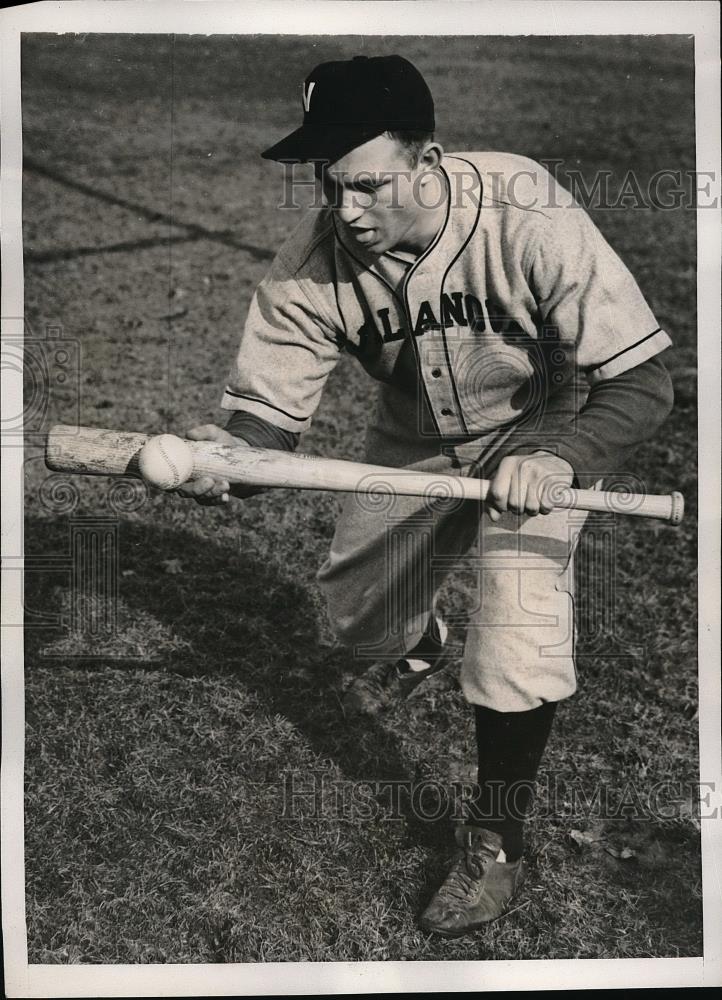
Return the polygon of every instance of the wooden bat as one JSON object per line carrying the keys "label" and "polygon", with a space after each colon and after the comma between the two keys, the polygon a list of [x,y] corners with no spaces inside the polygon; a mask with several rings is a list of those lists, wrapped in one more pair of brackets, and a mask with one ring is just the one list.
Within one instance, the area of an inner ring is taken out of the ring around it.
{"label": "wooden bat", "polygon": [[[490,484],[487,480],[385,467],[275,450],[223,445],[211,442],[184,441],[192,454],[192,479],[206,474],[236,484],[265,487],[280,487],[375,494],[410,495],[432,498],[454,498],[479,501],[485,500]],[[139,453],[151,436],[144,434],[66,425],[55,425],[49,430],[46,449],[46,464],[50,470],[82,475],[116,475],[140,478]],[[684,499],[678,491],[668,495],[652,495],[560,487],[550,489],[550,498],[557,508],[617,513],[659,519],[678,525],[684,514]]]}

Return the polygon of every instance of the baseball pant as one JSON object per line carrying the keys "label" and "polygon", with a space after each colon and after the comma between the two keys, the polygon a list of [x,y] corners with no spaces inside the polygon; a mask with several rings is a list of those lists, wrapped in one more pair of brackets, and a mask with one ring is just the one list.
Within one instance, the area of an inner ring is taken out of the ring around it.
{"label": "baseball pant", "polygon": [[[570,696],[575,690],[574,642],[573,553],[586,517],[585,512],[558,510],[534,517],[506,513],[494,524],[479,503],[397,496],[349,495],[345,500],[327,559],[318,573],[318,582],[325,596],[332,626],[339,640],[352,647],[361,661],[402,656],[418,643],[434,608],[438,591],[450,573],[460,567],[473,581],[471,605],[464,614],[466,637],[461,674],[461,688],[468,702],[503,712],[522,712]],[[368,433],[365,462],[462,476],[479,449],[472,441],[441,450],[438,439],[420,437],[393,397],[386,396]]]}

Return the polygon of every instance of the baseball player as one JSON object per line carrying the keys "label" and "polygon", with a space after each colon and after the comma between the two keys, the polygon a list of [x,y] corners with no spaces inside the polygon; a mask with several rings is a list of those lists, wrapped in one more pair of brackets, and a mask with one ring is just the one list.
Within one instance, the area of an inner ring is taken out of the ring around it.
{"label": "baseball player", "polygon": [[[435,598],[446,576],[462,558],[478,579],[478,592],[468,615],[460,685],[476,716],[478,782],[467,820],[455,830],[459,854],[421,918],[422,928],[448,937],[468,933],[503,913],[524,878],[524,822],[557,703],[575,692],[572,558],[585,515],[553,508],[553,491],[561,485],[595,486],[605,474],[619,472],[630,449],[653,434],[672,408],[671,380],[659,356],[670,344],[629,272],[571,195],[536,162],[503,152],[445,152],[434,138],[434,104],[426,82],[412,64],[398,55],[323,63],[303,82],[303,125],[262,154],[270,160],[312,163],[325,201],[308,211],[280,250],[253,298],[221,406],[232,412],[225,429],[209,424],[192,430],[189,437],[291,450],[309,427],[327,378],[343,351],[353,354],[379,388],[369,412],[365,462],[492,479],[486,505],[397,497],[383,510],[350,494],[342,510],[328,556],[318,575],[334,630],[357,654],[361,672],[345,695],[344,710],[361,718],[399,703],[449,662],[453,650]],[[223,503],[231,492],[228,482],[203,477],[180,491],[202,503]]]}

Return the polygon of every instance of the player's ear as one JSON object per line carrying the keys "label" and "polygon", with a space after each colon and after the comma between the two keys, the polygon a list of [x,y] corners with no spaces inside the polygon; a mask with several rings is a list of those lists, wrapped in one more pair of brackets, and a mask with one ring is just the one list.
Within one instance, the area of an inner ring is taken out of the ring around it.
{"label": "player's ear", "polygon": [[432,140],[424,146],[419,156],[418,165],[422,170],[434,170],[440,165],[443,158],[444,151],[440,143]]}

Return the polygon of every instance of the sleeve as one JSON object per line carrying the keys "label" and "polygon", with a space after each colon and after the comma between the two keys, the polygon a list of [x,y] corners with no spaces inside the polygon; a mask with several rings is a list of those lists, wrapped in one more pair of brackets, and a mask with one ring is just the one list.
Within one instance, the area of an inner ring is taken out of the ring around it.
{"label": "sleeve", "polygon": [[629,455],[634,448],[654,435],[671,412],[674,398],[673,384],[667,368],[659,357],[655,357],[613,378],[597,382],[592,387],[586,402],[574,419],[574,434],[557,438],[552,442],[541,437],[514,451],[518,454],[531,454],[537,451],[550,451],[566,461],[574,468],[576,486],[589,489],[600,479],[623,471]]}
{"label": "sleeve", "polygon": [[340,350],[340,337],[310,278],[297,278],[278,256],[268,273],[258,286],[252,300],[242,334],[239,349],[221,403],[222,409],[247,411],[284,430],[299,433],[308,429],[320,399],[326,379],[338,361]]}
{"label": "sleeve", "polygon": [[623,471],[627,460],[633,448],[652,437],[671,412],[674,396],[672,380],[661,358],[655,357],[615,377],[593,384],[587,401],[576,418],[575,435],[561,440],[556,452],[573,466],[577,480],[582,487],[589,487],[600,478]]}
{"label": "sleeve", "polygon": [[233,435],[241,439],[251,447],[268,448],[283,451],[295,451],[298,445],[300,434],[287,431],[251,413],[241,410],[236,410],[231,415],[226,425],[226,430]]}
{"label": "sleeve", "polygon": [[632,275],[582,208],[574,205],[551,209],[549,214],[537,215],[537,236],[532,258],[529,280],[544,327],[557,329],[562,343],[573,344],[576,366],[583,371],[591,385],[612,378],[639,365],[671,345],[669,335],[661,329]]}

